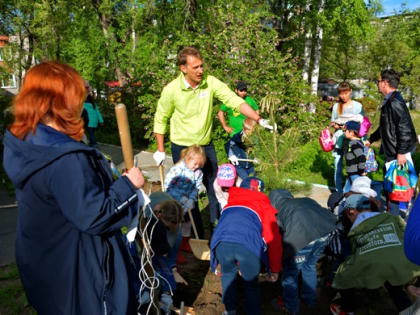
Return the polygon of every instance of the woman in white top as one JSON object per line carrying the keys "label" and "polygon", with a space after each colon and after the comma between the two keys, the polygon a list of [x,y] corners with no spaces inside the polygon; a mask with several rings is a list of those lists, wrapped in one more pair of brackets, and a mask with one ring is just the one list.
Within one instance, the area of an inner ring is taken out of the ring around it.
{"label": "woman in white top", "polygon": [[360,118],[355,118],[355,116],[362,117],[364,114],[362,104],[351,99],[352,90],[348,82],[341,82],[338,87],[339,101],[334,104],[332,112],[331,123],[336,130],[334,135],[335,143],[335,147],[333,152],[334,160],[334,179],[336,191],[341,192],[343,191],[342,180],[343,158],[343,146],[344,134],[342,128],[346,121],[351,120],[360,120]]}

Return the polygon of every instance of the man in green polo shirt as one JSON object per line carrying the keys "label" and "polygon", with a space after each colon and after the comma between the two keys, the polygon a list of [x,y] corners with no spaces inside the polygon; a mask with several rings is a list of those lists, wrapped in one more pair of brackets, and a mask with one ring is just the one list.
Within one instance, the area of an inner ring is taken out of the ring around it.
{"label": "man in green polo shirt", "polygon": [[[170,123],[169,130],[173,163],[179,162],[181,150],[194,144],[200,144],[204,149],[208,160],[203,168],[203,182],[206,188],[209,199],[211,224],[215,222],[218,216],[219,208],[213,189],[213,183],[217,174],[217,158],[213,143],[211,143],[213,98],[217,99],[231,108],[239,111],[246,116],[257,121],[262,126],[268,129],[272,128],[267,120],[261,118],[243,99],[238,96],[225,84],[213,76],[204,74],[201,54],[196,48],[186,47],[178,53],[177,61],[181,71],[178,77],[164,87],[157,106],[154,121],[154,131],[157,141],[157,151],[152,155],[159,166],[165,158],[164,145],[164,135],[167,131],[168,119]],[[197,225],[202,222],[197,209],[193,209],[193,215]],[[199,232],[202,238],[202,228]]]}
{"label": "man in green polo shirt", "polygon": [[[238,111],[230,108],[223,103],[218,113],[218,117],[221,123],[224,130],[232,137],[243,129],[243,121],[247,118]],[[251,97],[247,95],[247,84],[242,81],[238,81],[236,86],[235,93],[243,99],[258,113],[258,106],[255,100]],[[228,113],[229,124],[226,124],[224,113],[226,112]]]}

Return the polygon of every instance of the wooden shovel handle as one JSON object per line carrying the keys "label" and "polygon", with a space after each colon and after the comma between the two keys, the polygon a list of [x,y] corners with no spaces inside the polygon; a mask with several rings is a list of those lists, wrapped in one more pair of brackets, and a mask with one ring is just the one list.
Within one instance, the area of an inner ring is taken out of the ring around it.
{"label": "wooden shovel handle", "polygon": [[134,167],[133,151],[129,126],[128,118],[126,109],[126,105],[120,103],[115,106],[115,110],[120,139],[125,166],[126,169],[128,170]]}
{"label": "wooden shovel handle", "polygon": [[190,219],[193,229],[194,233],[196,239],[199,239],[197,231],[193,217],[191,211],[191,209],[187,208],[187,209]]}
{"label": "wooden shovel handle", "polygon": [[159,165],[159,169],[161,184],[161,189],[163,193],[165,191],[164,186],[164,172],[163,165],[161,164]]}

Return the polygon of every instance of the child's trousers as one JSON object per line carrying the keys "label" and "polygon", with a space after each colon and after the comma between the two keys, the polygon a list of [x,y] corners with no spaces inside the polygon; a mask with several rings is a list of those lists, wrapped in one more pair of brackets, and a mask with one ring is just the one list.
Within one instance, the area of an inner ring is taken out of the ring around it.
{"label": "child's trousers", "polygon": [[245,306],[246,314],[251,315],[261,315],[260,288],[259,289],[258,277],[261,265],[260,260],[257,256],[242,245],[237,243],[221,242],[216,248],[216,256],[221,266],[222,278],[221,276],[223,294],[222,299],[228,314],[233,314],[236,310],[236,298],[237,294],[236,279],[238,275],[238,269],[240,270],[242,279],[243,279],[245,292]]}
{"label": "child's trousers", "polygon": [[317,279],[316,264],[326,245],[326,237],[316,240],[297,252],[295,256],[283,260],[282,284],[283,290],[283,301],[284,299],[286,309],[290,312],[298,314],[299,312],[299,290],[298,286],[299,272],[302,272],[302,281],[301,296],[304,302],[310,307],[315,307],[317,298]]}

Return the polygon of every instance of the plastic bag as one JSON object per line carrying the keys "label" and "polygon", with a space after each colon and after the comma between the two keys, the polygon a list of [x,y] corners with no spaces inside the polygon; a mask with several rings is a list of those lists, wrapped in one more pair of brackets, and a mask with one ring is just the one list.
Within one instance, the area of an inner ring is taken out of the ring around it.
{"label": "plastic bag", "polygon": [[418,178],[415,172],[413,165],[408,161],[403,166],[399,166],[396,160],[391,162],[391,163],[385,176],[384,183],[384,189],[389,192],[389,197],[391,201],[409,202],[413,196],[415,187],[417,183]]}
{"label": "plastic bag", "polygon": [[334,147],[334,142],[330,131],[327,127],[326,129],[322,130],[319,139],[319,141],[323,151],[327,152],[332,151]]}

